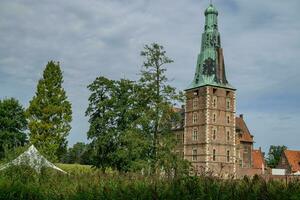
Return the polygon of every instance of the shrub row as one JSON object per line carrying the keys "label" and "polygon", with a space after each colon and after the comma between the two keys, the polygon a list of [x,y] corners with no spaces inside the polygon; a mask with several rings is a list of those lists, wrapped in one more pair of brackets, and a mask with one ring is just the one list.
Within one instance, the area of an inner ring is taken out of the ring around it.
{"label": "shrub row", "polygon": [[156,177],[145,177],[135,174],[121,174],[117,173],[103,174],[97,171],[86,173],[74,173],[65,175],[49,170],[43,170],[41,174],[37,174],[34,170],[24,167],[21,168],[12,168],[6,171],[0,173],[0,200],[20,200],[24,199],[29,200],[36,200],[41,199],[45,200],[82,199],[86,200],[93,199],[175,199],[203,199],[207,200],[214,199],[223,200],[227,199],[234,200],[236,199],[249,200],[255,199],[270,200],[300,199],[300,182],[296,180],[287,184],[279,181],[267,181],[257,176],[251,179],[246,177],[241,180],[222,180],[210,177],[183,177],[171,180],[160,179]]}

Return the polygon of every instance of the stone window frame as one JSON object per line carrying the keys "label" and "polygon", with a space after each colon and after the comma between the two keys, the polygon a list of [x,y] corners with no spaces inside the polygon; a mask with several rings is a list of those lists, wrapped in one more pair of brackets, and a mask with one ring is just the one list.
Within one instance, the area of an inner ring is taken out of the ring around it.
{"label": "stone window frame", "polygon": [[227,128],[226,131],[226,141],[229,142],[230,142],[231,137],[230,134],[231,131]]}
{"label": "stone window frame", "polygon": [[212,140],[216,140],[217,138],[217,131],[218,133],[217,127],[213,127],[212,130]]}
{"label": "stone window frame", "polygon": [[226,123],[229,124],[231,123],[230,115],[228,113],[226,116]]}
{"label": "stone window frame", "polygon": [[217,115],[214,111],[212,121],[213,123],[217,123]]}
{"label": "stone window frame", "polygon": [[231,99],[230,98],[226,98],[226,110],[230,110],[231,108]]}
{"label": "stone window frame", "polygon": [[199,113],[195,112],[193,114],[193,119],[192,120],[193,124],[196,124],[198,121],[198,114]]}
{"label": "stone window frame", "polygon": [[227,150],[226,153],[226,162],[228,162],[229,164],[230,160],[230,150]]}
{"label": "stone window frame", "polygon": [[213,108],[217,108],[218,106],[218,97],[217,96],[213,96],[212,100],[213,100],[212,102],[212,106]]}
{"label": "stone window frame", "polygon": [[213,161],[216,161],[216,149],[213,149],[213,153],[212,158]]}
{"label": "stone window frame", "polygon": [[198,140],[198,136],[199,132],[197,127],[194,127],[192,131],[192,139],[193,141],[197,141]]}
{"label": "stone window frame", "polygon": [[193,104],[192,102],[193,106],[192,104],[193,109],[197,109],[198,107],[199,101],[198,97],[193,98],[193,102],[192,100]]}
{"label": "stone window frame", "polygon": [[197,148],[193,148],[192,151],[192,161],[197,161]]}

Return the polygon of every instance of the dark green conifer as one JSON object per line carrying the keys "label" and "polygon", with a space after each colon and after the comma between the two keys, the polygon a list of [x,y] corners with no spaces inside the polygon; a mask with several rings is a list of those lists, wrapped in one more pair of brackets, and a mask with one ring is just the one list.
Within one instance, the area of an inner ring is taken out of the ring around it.
{"label": "dark green conifer", "polygon": [[60,159],[67,149],[67,142],[66,138],[71,130],[70,122],[72,121],[72,116],[71,103],[67,99],[66,93],[62,86],[63,80],[63,75],[58,62],[50,61],[46,66],[42,78],[38,82],[36,94],[30,102],[30,105],[27,111],[27,117],[28,115],[30,133],[29,134],[31,143],[41,150],[49,159],[54,160]]}

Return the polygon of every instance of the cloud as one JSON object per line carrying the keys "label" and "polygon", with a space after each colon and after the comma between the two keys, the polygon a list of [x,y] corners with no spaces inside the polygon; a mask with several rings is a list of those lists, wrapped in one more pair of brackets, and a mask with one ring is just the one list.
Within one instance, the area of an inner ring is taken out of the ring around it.
{"label": "cloud", "polygon": [[[151,1],[141,0],[137,1],[129,0],[124,1],[116,0],[91,0],[87,1],[73,0],[52,1],[48,0],[42,1],[32,0],[22,1],[1,0],[0,6],[0,97],[13,96],[19,99],[26,106],[34,94],[37,82],[47,62],[52,59],[60,61],[64,74],[66,91],[73,106],[74,119],[72,124],[73,128],[69,137],[71,145],[77,141],[86,141],[86,134],[88,126],[84,113],[88,103],[87,99],[89,94],[86,86],[98,76],[102,75],[115,79],[124,78],[136,79],[142,62],[139,53],[145,43],[158,42],[164,45],[169,56],[176,61],[168,67],[168,75],[173,85],[182,90],[188,85],[193,78],[197,54],[199,53],[201,37],[204,25],[204,17],[203,13],[208,3],[204,1],[185,1],[157,0]],[[300,93],[297,87],[300,83],[300,62],[298,58],[300,50],[300,23],[298,19],[298,9],[300,5],[299,0],[292,0],[285,2],[278,0],[254,1],[238,0],[216,0],[215,3],[219,11],[219,24],[225,56],[225,61],[228,79],[237,89],[237,110],[249,120],[249,127],[254,135],[258,145],[265,146],[281,142],[281,133],[288,135],[284,141],[286,145],[292,144],[300,138],[296,133],[295,124],[298,119]],[[279,123],[285,128],[278,128]],[[294,144],[293,148],[300,147]],[[265,120],[267,125],[263,126]],[[263,138],[273,138],[268,140]]]}

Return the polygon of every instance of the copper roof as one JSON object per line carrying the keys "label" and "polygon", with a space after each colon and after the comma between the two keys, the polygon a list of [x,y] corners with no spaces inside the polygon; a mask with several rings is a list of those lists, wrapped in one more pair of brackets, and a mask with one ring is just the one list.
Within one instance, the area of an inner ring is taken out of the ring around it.
{"label": "copper roof", "polygon": [[264,157],[262,152],[260,151],[262,150],[252,150],[252,158],[253,168],[260,169],[262,169],[263,166],[265,166]]}
{"label": "copper roof", "polygon": [[240,141],[253,143],[253,137],[250,133],[249,129],[248,129],[246,124],[242,117],[236,117],[236,129],[238,129],[242,131],[242,135],[241,136]]}
{"label": "copper roof", "polygon": [[292,172],[295,172],[300,171],[300,151],[285,150],[284,153],[291,168]]}

